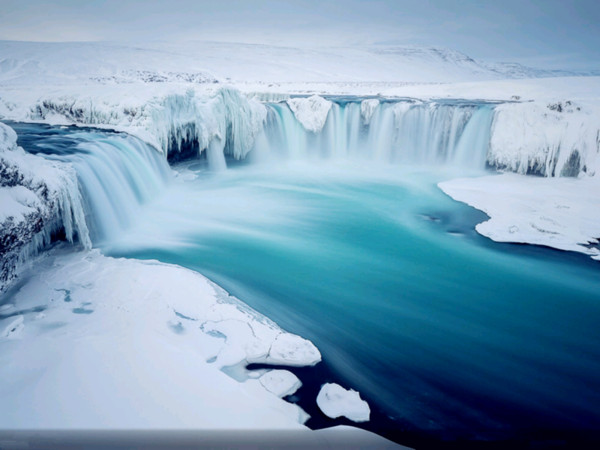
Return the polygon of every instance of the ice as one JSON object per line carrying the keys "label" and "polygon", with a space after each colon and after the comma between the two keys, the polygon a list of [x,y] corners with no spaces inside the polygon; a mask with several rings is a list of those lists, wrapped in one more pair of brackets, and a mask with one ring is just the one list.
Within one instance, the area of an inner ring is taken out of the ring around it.
{"label": "ice", "polygon": [[552,179],[512,174],[450,180],[439,184],[440,188],[454,199],[468,204],[485,212],[491,219],[476,226],[477,232],[495,241],[525,243],[540,245],[587,254],[596,259],[600,256],[600,251],[597,246],[600,233],[600,181],[595,177],[585,177],[581,179],[566,178]]}
{"label": "ice", "polygon": [[301,381],[292,373],[289,370],[271,370],[264,374],[259,379],[260,383],[269,391],[281,398],[294,394],[302,385]]}
{"label": "ice", "polygon": [[[63,245],[45,254],[28,273],[29,281],[11,298],[15,306],[22,314],[0,322],[0,340],[3,350],[0,354],[0,397],[0,429],[81,428],[144,429],[148,428],[261,429],[300,428],[307,415],[297,406],[285,402],[269,391],[257,380],[237,381],[226,375],[217,364],[207,362],[217,349],[235,346],[237,339],[245,338],[252,326],[257,344],[268,349],[279,336],[292,336],[197,273],[183,268],[151,261],[138,261],[103,257],[98,251],[74,252]],[[221,324],[222,338],[202,327],[203,323]],[[238,358],[247,359],[246,344],[237,347],[242,353]],[[75,314],[74,307],[94,311],[89,314]],[[172,323],[178,323],[178,333],[171,328]],[[64,301],[68,291],[70,301]]]}
{"label": "ice", "polygon": [[318,133],[323,129],[333,102],[331,102],[317,95],[313,95],[307,98],[294,98],[287,100],[287,103],[297,119],[303,126],[306,130],[314,133]]}
{"label": "ice", "polygon": [[40,200],[36,194],[23,186],[14,186],[0,189],[0,205],[2,205],[2,209],[0,211],[0,223],[2,223],[10,217],[17,223],[25,220],[25,216],[36,211],[36,208],[40,207]]}
{"label": "ice", "polygon": [[264,362],[277,365],[302,366],[315,365],[321,360],[321,355],[317,348],[309,341],[299,336],[287,333],[280,333],[272,342],[268,354],[263,358],[254,358],[252,362]]}
{"label": "ice", "polygon": [[230,155],[237,159],[243,158],[252,148],[257,135],[262,128],[266,115],[266,108],[257,101],[248,99],[237,90],[221,88],[212,96],[196,94],[194,90],[188,89],[184,95],[169,95],[152,108],[145,120],[147,130],[156,137],[165,154],[175,154],[182,151],[185,146],[195,146],[198,153],[207,150],[211,150],[207,153],[210,163],[215,167],[221,167],[225,154]]}
{"label": "ice", "polygon": [[576,177],[582,172],[592,176],[598,171],[600,160],[600,144],[598,137],[600,130],[600,105],[580,104],[570,100],[558,101],[504,104],[497,107],[493,130],[491,137],[488,163],[497,167],[523,174],[533,174],[547,176],[571,176]]}
{"label": "ice", "polygon": [[365,125],[369,125],[374,112],[379,106],[381,102],[377,99],[366,99],[361,102],[361,116],[362,120]]}
{"label": "ice", "polygon": [[0,277],[0,292],[14,279],[18,266],[49,243],[52,233],[62,229],[67,240],[71,242],[78,241],[86,248],[92,248],[76,173],[71,165],[45,159],[27,153],[16,144],[16,133],[7,125],[0,123],[0,172],[1,176],[0,191],[0,234],[4,244],[0,250],[3,261]]}
{"label": "ice", "polygon": [[370,415],[370,409],[366,401],[362,400],[359,393],[351,389],[347,390],[335,383],[327,383],[322,386],[316,400],[319,407],[324,414],[331,418],[337,418],[343,416],[355,422],[365,422],[369,421]]}

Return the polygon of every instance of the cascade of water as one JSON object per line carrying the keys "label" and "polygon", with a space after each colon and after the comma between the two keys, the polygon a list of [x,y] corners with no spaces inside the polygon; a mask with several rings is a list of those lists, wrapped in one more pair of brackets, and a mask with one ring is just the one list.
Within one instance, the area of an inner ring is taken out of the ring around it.
{"label": "cascade of water", "polygon": [[[254,159],[272,160],[281,159],[335,159],[356,158],[387,163],[419,164],[443,164],[471,168],[484,168],[494,111],[491,105],[481,104],[419,103],[414,101],[372,102],[365,109],[360,101],[333,102],[322,128],[318,132],[307,131],[286,103],[267,104],[266,118],[262,119],[251,107],[236,109],[236,105],[245,103],[228,92],[222,93],[224,99],[215,100],[218,104],[216,117],[223,119],[218,127],[220,131],[207,142],[206,154],[211,170],[226,169],[225,154],[241,159],[249,152]],[[121,134],[88,131],[84,132],[64,132],[46,137],[46,142],[38,142],[36,152],[46,153],[48,157],[70,163],[75,168],[86,207],[86,220],[92,242],[97,243],[115,236],[128,227],[142,204],[155,196],[163,187],[168,177],[169,169],[164,156],[138,139]],[[262,121],[262,131],[256,132],[257,123]],[[70,223],[67,219],[65,226],[70,234]],[[256,116],[255,122],[246,118]]]}
{"label": "cascade of water", "polygon": [[56,131],[48,136],[38,135],[29,146],[28,150],[46,158],[69,163],[75,170],[85,209],[85,220],[94,244],[116,235],[129,226],[142,204],[156,196],[163,188],[169,177],[170,169],[163,155],[137,138],[128,135],[93,131]]}
{"label": "cascade of water", "polygon": [[74,154],[71,161],[76,170],[88,211],[88,222],[94,241],[100,241],[120,233],[123,229],[127,228],[142,204],[148,201],[159,193],[164,186],[169,176],[169,169],[164,157],[143,142],[130,136],[114,135],[94,136],[87,133],[81,136],[81,141],[77,146],[81,153]]}
{"label": "cascade of water", "polygon": [[322,130],[316,133],[305,129],[285,103],[270,104],[263,134],[256,141],[253,151],[263,159],[279,157],[294,159],[307,158],[361,158],[385,162],[432,164],[445,164],[471,168],[484,168],[486,159],[494,110],[491,105],[424,103],[404,101],[376,104],[368,121],[361,114],[361,102],[333,103]]}

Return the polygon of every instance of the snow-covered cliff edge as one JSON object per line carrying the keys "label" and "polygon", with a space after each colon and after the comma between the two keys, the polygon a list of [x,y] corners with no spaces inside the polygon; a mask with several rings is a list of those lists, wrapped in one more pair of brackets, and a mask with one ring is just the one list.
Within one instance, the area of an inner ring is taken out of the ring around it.
{"label": "snow-covered cliff edge", "polygon": [[62,233],[69,242],[77,240],[86,248],[92,248],[84,215],[82,200],[76,174],[72,167],[58,162],[52,162],[27,153],[16,144],[17,137],[15,131],[0,122],[0,211],[0,292],[14,278],[16,270],[20,263],[49,243],[53,234]]}
{"label": "snow-covered cliff edge", "polygon": [[491,134],[490,147],[487,159],[490,165],[499,169],[524,174],[539,175],[549,177],[588,175],[593,176],[598,170],[600,162],[600,108],[594,105],[581,106],[569,100],[548,103],[538,102],[516,103],[507,103],[497,106]]}

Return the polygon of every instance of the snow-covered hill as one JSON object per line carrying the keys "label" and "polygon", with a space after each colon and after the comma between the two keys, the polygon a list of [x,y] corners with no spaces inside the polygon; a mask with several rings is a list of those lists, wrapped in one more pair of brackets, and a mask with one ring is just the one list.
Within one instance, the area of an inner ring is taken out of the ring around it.
{"label": "snow-covered hill", "polygon": [[176,45],[155,43],[138,46],[127,46],[114,43],[45,43],[0,41],[0,82],[25,83],[35,80],[46,83],[89,80],[104,83],[187,81],[198,83],[221,81],[302,82],[351,82],[450,82],[476,80],[487,80],[511,77],[536,76],[536,70],[522,66],[488,65],[478,62],[464,54],[450,49],[430,47],[378,45],[359,47],[330,47],[308,48],[212,42],[190,42]]}

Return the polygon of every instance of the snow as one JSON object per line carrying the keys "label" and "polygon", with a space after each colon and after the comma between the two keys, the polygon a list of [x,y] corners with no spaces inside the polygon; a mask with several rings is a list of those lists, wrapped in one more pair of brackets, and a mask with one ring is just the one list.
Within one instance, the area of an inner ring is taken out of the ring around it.
{"label": "snow", "polygon": [[446,49],[429,47],[378,45],[371,46],[298,48],[300,47],[200,41],[173,44],[157,42],[131,46],[114,43],[45,43],[4,41],[1,48],[0,73],[4,78],[17,82],[25,76],[51,84],[55,78],[68,77],[72,81],[85,78],[106,84],[130,84],[137,81],[151,82],[157,85],[165,83],[192,80],[199,84],[213,84],[215,80],[238,80],[267,82],[278,81],[294,82],[301,81],[390,81],[435,82],[471,79],[496,79],[504,76],[459,52]]}
{"label": "snow", "polygon": [[[493,119],[487,163],[504,170],[544,175],[550,179],[513,174],[447,181],[439,185],[447,194],[486,212],[491,219],[477,226],[477,231],[497,241],[530,243],[583,253],[599,260],[598,174],[600,146],[600,77],[505,79],[509,76],[538,76],[544,74],[514,65],[485,65],[457,52],[437,48],[386,46],[315,49],[203,42],[184,45],[150,44],[135,47],[105,43],[44,43],[0,42],[0,119],[99,126],[129,132],[172,157],[189,145],[207,153],[212,168],[223,168],[225,155],[243,159],[251,150],[265,123],[266,109],[260,101],[286,101],[298,121],[312,134],[323,130],[332,105],[323,95],[374,97],[361,102],[360,114],[364,123],[370,122],[383,98],[499,100]],[[66,255],[59,252],[44,257],[29,281],[14,297],[15,308],[3,308],[0,323],[1,427],[219,428],[300,427],[307,414],[276,397],[287,383],[252,378],[242,368],[248,362],[310,366],[321,359],[311,342],[284,332],[199,275],[174,266],[105,258],[95,252]],[[46,161],[18,149],[13,130],[0,123],[0,168],[24,181],[8,184],[4,173],[0,190],[2,229],[20,237],[31,214],[46,221],[44,232],[28,230],[27,241],[13,249],[17,259],[48,242],[49,230],[61,222],[70,241],[77,235],[86,248],[90,245],[75,173],[70,165]],[[335,385],[324,385],[317,400],[323,411],[368,421],[369,410],[358,394]],[[242,372],[237,380],[223,374]]]}
{"label": "snow", "polygon": [[[89,248],[89,236],[83,215],[82,201],[78,186],[76,175],[72,167],[58,162],[50,161],[27,153],[16,144],[16,133],[7,125],[0,123],[0,166],[3,178],[2,182],[3,198],[10,199],[13,206],[17,203],[21,205],[21,212],[26,208],[48,204],[39,196],[46,195],[57,205],[55,213],[60,215],[66,231],[68,240],[72,241],[75,232],[79,235],[82,242]],[[10,217],[10,211],[3,211],[0,217]],[[22,217],[17,213],[14,219],[18,221]],[[45,189],[50,190],[49,194],[44,194]]]}
{"label": "snow", "polygon": [[361,102],[361,115],[364,125],[368,125],[370,122],[374,112],[380,104],[380,101],[377,99],[366,99]]}
{"label": "snow", "polygon": [[334,419],[343,416],[355,422],[364,422],[369,421],[370,415],[370,409],[366,401],[362,400],[359,393],[351,389],[347,390],[335,383],[327,383],[322,386],[317,398],[317,403],[322,412],[329,417]]}
{"label": "snow", "polygon": [[295,98],[287,100],[287,103],[297,119],[304,127],[308,131],[315,133],[319,132],[323,129],[333,102],[331,102],[317,95],[313,95],[307,98]]}
{"label": "snow", "polygon": [[272,370],[266,373],[259,378],[260,383],[269,391],[281,398],[294,394],[302,385],[301,381],[292,373],[289,371],[276,369],[278,370]]}
{"label": "snow", "polygon": [[3,263],[0,268],[0,291],[4,290],[9,282],[14,279],[16,269],[20,263],[46,246],[49,242],[53,232],[63,229],[67,240],[73,243],[76,239],[86,248],[91,248],[91,243],[83,209],[83,203],[75,170],[70,165],[44,159],[28,153],[18,146],[16,132],[0,122],[0,237],[3,243],[0,252]]}
{"label": "snow", "polygon": [[2,205],[2,209],[0,211],[0,223],[2,223],[10,217],[17,223],[25,220],[25,215],[35,212],[36,208],[40,206],[40,201],[36,194],[23,186],[14,186],[12,187],[3,187],[0,191],[0,205]]}
{"label": "snow", "polygon": [[[43,255],[24,272],[28,281],[11,299],[15,307],[0,314],[0,399],[0,429],[47,428],[117,428],[121,429],[168,428],[236,429],[259,428],[298,428],[307,415],[296,406],[283,401],[256,380],[237,381],[225,374],[218,356],[229,353],[228,363],[236,364],[268,359],[257,355],[255,348],[269,349],[275,341],[293,343],[292,360],[281,359],[277,363],[298,365],[297,351],[300,338],[287,333],[197,273],[175,266],[155,262],[108,258],[95,251],[74,253],[64,245]],[[307,364],[314,363],[319,351],[308,341],[302,339]],[[292,389],[289,378],[277,386]]]}
{"label": "snow", "polygon": [[488,156],[488,163],[497,167],[523,174],[530,173],[546,176],[577,176],[581,170],[593,175],[598,170],[600,162],[600,142],[598,138],[600,131],[600,105],[590,105],[582,106],[570,100],[547,103],[538,102],[528,103],[512,103],[500,105],[496,108],[496,113]]}
{"label": "snow", "polygon": [[600,250],[597,246],[600,234],[600,180],[596,177],[584,177],[580,179],[564,178],[553,179],[512,174],[503,174],[485,177],[456,179],[440,183],[439,187],[447,194],[456,200],[461,201],[485,212],[491,219],[476,226],[477,232],[497,242],[512,242],[542,245],[558,249],[579,252],[590,256],[596,259],[600,258]]}

